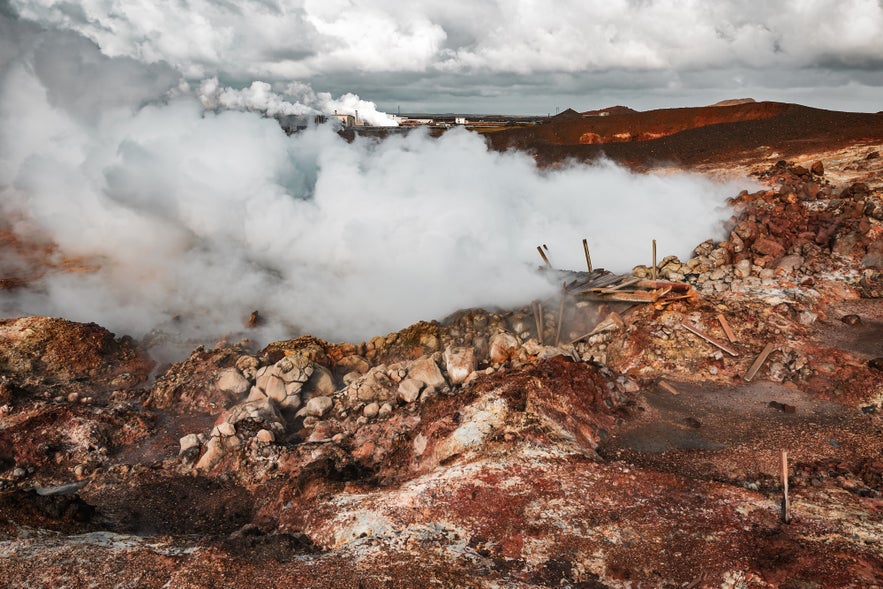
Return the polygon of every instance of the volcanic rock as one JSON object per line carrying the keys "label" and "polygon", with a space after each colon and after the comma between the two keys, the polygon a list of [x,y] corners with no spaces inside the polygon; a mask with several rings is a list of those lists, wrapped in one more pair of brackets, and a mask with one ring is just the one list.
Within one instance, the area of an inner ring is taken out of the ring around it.
{"label": "volcanic rock", "polygon": [[372,418],[376,417],[379,413],[380,407],[379,403],[375,402],[371,402],[364,406],[363,415],[367,418]]}
{"label": "volcanic rock", "polygon": [[251,385],[247,379],[235,368],[222,370],[217,379],[217,386],[220,391],[238,397],[249,391]]}
{"label": "volcanic rock", "polygon": [[412,378],[407,378],[400,382],[397,390],[399,399],[400,399],[405,403],[412,403],[417,400],[424,385],[422,381]]}
{"label": "volcanic rock", "polygon": [[459,347],[449,346],[445,349],[444,356],[446,369],[451,385],[461,385],[476,368],[476,361],[474,351],[472,347]]}
{"label": "volcanic rock", "polygon": [[[275,374],[271,368],[265,367],[263,374],[259,371],[256,382],[256,386],[269,398],[278,403],[282,403],[289,395],[285,382],[281,378]],[[296,386],[298,392],[301,386]],[[297,385],[303,384],[298,382]],[[294,394],[298,394],[296,390]]]}
{"label": "volcanic rock", "polygon": [[781,244],[766,237],[760,237],[754,241],[751,247],[752,251],[762,255],[777,259],[781,258],[785,253],[785,249]]}
{"label": "volcanic rock", "polygon": [[333,395],[337,390],[337,386],[332,372],[327,368],[319,364],[312,364],[313,373],[302,389],[302,393],[308,397],[316,395],[325,396]]}
{"label": "volcanic rock", "polygon": [[775,270],[782,273],[791,274],[798,270],[804,263],[802,256],[796,255],[788,255],[781,258],[776,264]]}
{"label": "volcanic rock", "polygon": [[737,278],[743,279],[748,277],[751,275],[752,265],[749,259],[742,259],[734,265],[734,273]]}
{"label": "volcanic rock", "polygon": [[855,314],[849,314],[843,316],[840,320],[844,323],[851,326],[860,325],[861,323],[861,319],[859,315]]}
{"label": "volcanic rock", "polygon": [[198,435],[194,433],[191,433],[181,438],[179,443],[180,447],[179,454],[182,455],[192,449],[200,447],[200,441]]}
{"label": "volcanic rock", "polygon": [[284,421],[273,401],[265,397],[261,399],[252,400],[241,403],[229,409],[223,416],[224,421],[240,428],[241,429],[245,423],[253,424],[257,424],[269,429],[280,431],[282,430]]}
{"label": "volcanic rock", "polygon": [[436,361],[432,357],[428,356],[412,362],[408,368],[408,374],[409,378],[420,381],[428,387],[439,388],[447,386],[447,382],[444,377]]}
{"label": "volcanic rock", "polygon": [[489,356],[492,363],[498,365],[508,361],[514,358],[519,347],[519,343],[516,337],[510,333],[506,332],[501,332],[492,336],[489,343]]}
{"label": "volcanic rock", "polygon": [[361,374],[367,373],[370,368],[370,364],[364,357],[356,355],[348,355],[336,361],[335,367],[343,373],[355,372]]}
{"label": "volcanic rock", "polygon": [[311,398],[306,404],[305,409],[306,414],[315,417],[322,417],[330,410],[333,405],[333,400],[329,397],[320,396]]}

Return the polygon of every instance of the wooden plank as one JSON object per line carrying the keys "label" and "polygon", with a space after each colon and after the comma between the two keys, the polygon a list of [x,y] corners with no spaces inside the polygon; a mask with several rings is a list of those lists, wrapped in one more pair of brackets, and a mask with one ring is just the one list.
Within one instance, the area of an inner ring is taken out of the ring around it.
{"label": "wooden plank", "polygon": [[605,287],[613,284],[617,282],[623,278],[623,275],[619,275],[611,273],[599,277],[591,283],[591,287]]}
{"label": "wooden plank", "polygon": [[543,250],[542,246],[537,246],[537,250],[547,267],[552,268],[552,266],[544,251]]}
{"label": "wooden plank", "polygon": [[728,339],[732,343],[737,343],[737,340],[726,318],[722,313],[718,313],[717,318]]}
{"label": "wooden plank", "polygon": [[612,286],[607,289],[609,291],[615,291],[633,285],[643,280],[639,277],[629,277],[616,284]]}
{"label": "wooden plank", "polygon": [[673,395],[679,395],[679,393],[675,387],[664,381],[660,380],[658,383],[658,386]]}
{"label": "wooden plank", "polygon": [[739,352],[728,346],[722,343],[717,341],[708,335],[701,331],[685,323],[680,324],[690,332],[732,356],[737,357],[739,356]]}
{"label": "wooden plank", "polygon": [[575,294],[580,294],[595,289],[608,287],[621,279],[621,275],[609,274],[592,280],[588,280],[576,286],[568,287],[568,291]]}
{"label": "wooden plank", "polygon": [[628,302],[643,303],[647,304],[655,302],[657,299],[653,292],[641,291],[633,291],[631,292],[616,292],[608,294],[596,293],[591,293],[586,298],[591,300],[615,302]]}
{"label": "wooden plank", "polygon": [[753,379],[768,357],[776,348],[776,344],[770,342],[764,347],[760,354],[743,377],[745,381],[749,382]]}
{"label": "wooden plank", "polygon": [[684,295],[667,296],[656,302],[664,303],[668,303],[677,301],[681,300],[685,300],[694,298],[695,294],[688,294]]}
{"label": "wooden plank", "polygon": [[641,288],[656,289],[666,287],[670,287],[673,291],[680,292],[688,292],[693,288],[689,283],[655,280],[644,279],[637,282],[636,286]]}

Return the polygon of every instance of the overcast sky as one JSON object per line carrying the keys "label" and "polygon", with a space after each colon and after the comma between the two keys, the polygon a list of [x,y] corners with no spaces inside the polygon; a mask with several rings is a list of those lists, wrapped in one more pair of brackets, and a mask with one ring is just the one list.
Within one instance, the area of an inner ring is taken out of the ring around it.
{"label": "overcast sky", "polygon": [[106,55],[131,57],[148,63],[167,62],[193,83],[216,76],[225,85],[240,87],[259,79],[281,89],[293,82],[308,83],[316,92],[355,93],[388,111],[494,112],[542,114],[571,106],[581,111],[620,103],[640,109],[700,105],[731,98],[790,101],[826,108],[875,112],[883,109],[883,0],[702,1],[642,0],[195,0],[4,0],[20,17],[51,27],[72,29],[95,41]]}

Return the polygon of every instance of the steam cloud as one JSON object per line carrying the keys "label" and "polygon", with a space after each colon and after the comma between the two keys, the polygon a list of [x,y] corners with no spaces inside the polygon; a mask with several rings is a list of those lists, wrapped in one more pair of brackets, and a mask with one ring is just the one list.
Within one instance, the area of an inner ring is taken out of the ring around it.
{"label": "steam cloud", "polygon": [[[206,110],[199,97],[183,90],[171,68],[103,56],[92,43],[72,33],[45,33],[30,24],[0,18],[0,208],[8,229],[26,243],[49,239],[62,255],[84,260],[90,271],[49,273],[27,290],[0,291],[0,304],[5,314],[52,314],[102,324],[119,333],[141,336],[158,327],[207,338],[238,329],[253,308],[270,319],[263,338],[307,332],[331,339],[356,340],[394,330],[420,319],[437,318],[464,306],[519,304],[558,289],[536,274],[536,244],[547,243],[556,266],[580,268],[583,264],[580,239],[588,237],[596,264],[618,271],[646,261],[649,238],[656,237],[663,252],[686,256],[697,243],[718,233],[726,211],[719,205],[735,188],[690,175],[633,175],[610,164],[539,171],[527,155],[489,153],[480,136],[456,130],[436,140],[417,132],[377,142],[358,138],[350,145],[327,127],[315,127],[288,138],[274,120],[247,111],[295,108],[273,103],[270,90],[257,84],[246,94],[229,94],[212,82],[204,85],[200,97],[215,96],[217,110]],[[18,271],[8,250],[0,259],[2,273]]]}
{"label": "steam cloud", "polygon": [[302,83],[293,83],[287,84],[283,94],[275,92],[271,84],[261,81],[254,81],[249,87],[241,89],[220,86],[217,78],[202,80],[198,91],[199,99],[206,109],[227,109],[252,111],[274,116],[285,115],[300,116],[318,113],[331,114],[345,114],[354,116],[369,126],[387,127],[398,126],[397,121],[391,116],[378,110],[373,102],[362,100],[355,94],[347,93],[335,100],[330,93],[321,92],[315,93],[310,85]]}

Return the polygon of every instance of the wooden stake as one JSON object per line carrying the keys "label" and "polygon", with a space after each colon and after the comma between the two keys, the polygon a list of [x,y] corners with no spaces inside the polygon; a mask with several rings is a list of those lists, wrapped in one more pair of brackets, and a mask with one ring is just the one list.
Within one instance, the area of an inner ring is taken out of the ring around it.
{"label": "wooden stake", "polygon": [[537,331],[537,338],[540,345],[543,345],[543,333],[544,329],[543,322],[543,311],[541,302],[536,302],[534,311],[536,323]]}
{"label": "wooden stake", "polygon": [[722,313],[718,313],[717,318],[728,339],[732,343],[737,343],[737,340],[726,318]]}
{"label": "wooden stake", "polygon": [[537,250],[547,267],[552,268],[552,266],[548,258],[543,250],[542,246],[537,246]]}
{"label": "wooden stake", "polygon": [[790,523],[790,505],[788,479],[788,455],[787,450],[781,450],[781,472],[783,493],[782,512],[782,519],[783,523]]}
{"label": "wooden stake", "polygon": [[582,242],[584,249],[588,272],[591,273],[593,270],[592,263],[589,250],[589,247],[586,239],[583,239]]}
{"label": "wooden stake", "polygon": [[560,305],[559,306],[558,321],[555,342],[555,347],[559,346],[560,342],[560,336],[562,328],[566,296],[564,292],[562,292]]}
{"label": "wooden stake", "polygon": [[653,280],[657,280],[657,248],[656,241],[654,238],[652,241],[652,270],[651,275]]}
{"label": "wooden stake", "polygon": [[664,381],[659,381],[658,386],[663,389],[675,396],[679,395],[679,392],[673,386],[668,383]]}
{"label": "wooden stake", "polygon": [[681,326],[711,344],[717,347],[732,356],[735,357],[739,356],[739,352],[728,346],[712,338],[703,332],[683,322]]}
{"label": "wooden stake", "polygon": [[753,379],[768,357],[776,348],[776,344],[771,342],[766,344],[762,351],[755,361],[746,373],[744,377],[745,381],[749,382]]}

